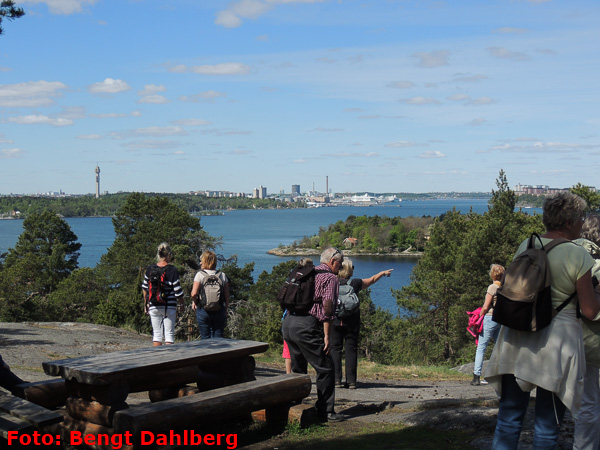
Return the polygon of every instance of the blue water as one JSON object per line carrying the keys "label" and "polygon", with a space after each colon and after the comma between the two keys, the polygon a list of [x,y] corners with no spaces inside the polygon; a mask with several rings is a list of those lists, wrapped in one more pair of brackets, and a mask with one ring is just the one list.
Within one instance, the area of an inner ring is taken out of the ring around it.
{"label": "blue water", "polygon": [[[339,207],[308,209],[258,210],[229,211],[221,216],[206,216],[201,218],[201,224],[210,235],[223,237],[223,244],[219,252],[227,258],[237,254],[239,266],[251,262],[255,262],[254,279],[264,270],[270,272],[273,266],[290,259],[269,255],[265,252],[282,244],[287,245],[306,236],[317,234],[319,229],[351,215],[402,217],[430,215],[436,216],[454,208],[465,213],[472,208],[475,213],[487,212],[487,199],[442,199],[422,201],[403,201],[401,206]],[[398,289],[410,283],[410,275],[416,262],[414,258],[374,257],[354,257],[355,277],[366,278],[385,269],[394,269],[391,277],[382,279],[371,287],[372,298],[375,304],[392,312],[397,313],[395,300],[391,293],[391,288]],[[67,221],[82,244],[79,261],[81,267],[94,267],[115,239],[111,218],[68,218]],[[0,220],[0,254],[14,246],[22,230],[22,220]]]}

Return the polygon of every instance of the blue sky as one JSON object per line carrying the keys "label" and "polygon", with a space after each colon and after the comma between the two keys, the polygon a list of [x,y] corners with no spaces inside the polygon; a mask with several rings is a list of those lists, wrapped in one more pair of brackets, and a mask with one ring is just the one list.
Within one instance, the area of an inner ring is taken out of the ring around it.
{"label": "blue sky", "polygon": [[23,18],[2,24],[5,32],[0,38],[0,194],[57,191],[78,194],[95,192],[95,165],[101,166],[101,191],[185,192],[205,189],[248,192],[262,184],[270,192],[290,191],[292,184],[324,191],[326,175],[333,192],[491,191],[500,168],[505,170],[511,188],[518,183],[569,187],[579,182],[599,187],[600,151],[600,3],[596,0],[449,0],[445,1],[371,0],[16,0],[27,12]]}

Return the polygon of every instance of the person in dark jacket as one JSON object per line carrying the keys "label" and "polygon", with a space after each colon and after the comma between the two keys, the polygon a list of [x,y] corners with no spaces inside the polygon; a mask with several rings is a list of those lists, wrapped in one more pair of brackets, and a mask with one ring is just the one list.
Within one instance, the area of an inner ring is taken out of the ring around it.
{"label": "person in dark jacket", "polygon": [[[347,387],[351,389],[356,389],[357,385],[357,357],[360,326],[360,307],[356,313],[350,315],[342,318],[337,318],[332,322],[330,343],[331,341],[331,353],[334,365],[335,373],[335,384],[336,388],[342,388]],[[382,271],[366,279],[361,279],[357,278],[351,279],[354,269],[353,263],[349,258],[345,258],[338,273],[338,277],[340,280],[340,285],[346,284],[350,284],[357,295],[362,289],[366,289],[385,276],[389,277],[393,269]],[[345,348],[345,362],[346,384],[342,384],[342,349]]]}

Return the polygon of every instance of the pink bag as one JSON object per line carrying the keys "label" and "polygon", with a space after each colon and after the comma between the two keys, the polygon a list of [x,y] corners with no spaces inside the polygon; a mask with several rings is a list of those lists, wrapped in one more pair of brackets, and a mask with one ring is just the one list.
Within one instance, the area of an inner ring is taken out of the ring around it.
{"label": "pink bag", "polygon": [[483,315],[480,316],[481,306],[475,310],[467,313],[469,315],[469,319],[467,329],[468,332],[471,333],[476,340],[475,343],[478,344],[478,338],[481,333],[483,329],[483,321],[485,316]]}

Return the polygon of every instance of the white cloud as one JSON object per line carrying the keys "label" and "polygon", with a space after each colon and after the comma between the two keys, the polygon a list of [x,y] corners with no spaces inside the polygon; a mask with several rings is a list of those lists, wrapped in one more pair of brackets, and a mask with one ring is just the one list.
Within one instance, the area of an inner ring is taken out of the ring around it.
{"label": "white cloud", "polygon": [[43,115],[28,115],[26,116],[12,117],[8,119],[8,122],[27,125],[32,124],[45,124],[53,126],[60,126],[58,127],[74,125],[72,120],[59,117],[55,118]]}
{"label": "white cloud", "polygon": [[4,135],[0,133],[0,144],[12,144],[15,142],[11,140],[6,138],[5,135]]}
{"label": "white cloud", "polygon": [[330,128],[318,127],[313,129],[307,130],[309,132],[327,132],[325,133],[334,132],[340,132],[344,131],[344,129],[338,128]]}
{"label": "white cloud", "polygon": [[59,97],[63,94],[59,91],[69,88],[65,84],[58,82],[36,81],[14,84],[0,85],[0,107],[39,107],[50,106],[54,104],[54,97]]}
{"label": "white cloud", "polygon": [[113,94],[122,92],[132,89],[125,81],[118,79],[106,78],[104,81],[95,83],[89,86],[88,89],[89,92],[95,94]]}
{"label": "white cloud", "polygon": [[444,66],[448,65],[448,59],[450,52],[446,50],[439,50],[441,51],[427,52],[419,52],[412,55],[415,58],[419,60],[418,67],[429,68]]}
{"label": "white cloud", "polygon": [[487,50],[491,56],[497,58],[502,59],[506,59],[518,62],[527,61],[531,60],[531,57],[525,53],[521,52],[514,52],[502,47],[489,47]]}
{"label": "white cloud", "polygon": [[[527,145],[514,145],[510,143],[505,143],[491,147],[491,150],[506,152],[523,153],[529,153],[533,154],[542,153],[559,153],[570,152],[568,153],[578,152],[584,150],[595,150],[600,148],[600,145],[580,144],[576,144],[560,142],[547,142],[537,141]],[[530,142],[530,140],[523,140],[517,142]]]}
{"label": "white cloud", "polygon": [[493,99],[488,97],[481,97],[472,100],[466,104],[473,106],[486,105],[494,104],[497,102]]}
{"label": "white cloud", "polygon": [[19,158],[23,153],[22,149],[17,148],[13,148],[11,149],[4,149],[0,150],[0,159],[12,159]]}
{"label": "white cloud", "polygon": [[479,126],[483,125],[487,123],[487,120],[483,118],[475,118],[468,123],[468,125],[473,126]]}
{"label": "white cloud", "polygon": [[130,150],[151,149],[157,149],[161,150],[177,148],[183,145],[179,142],[167,140],[142,140],[128,143],[122,145]]}
{"label": "white cloud", "polygon": [[402,89],[407,89],[411,88],[415,86],[415,83],[414,83],[410,81],[393,81],[388,84],[387,87],[391,88]]}
{"label": "white cloud", "polygon": [[137,110],[135,110],[130,113],[132,115],[130,116],[137,117],[141,117],[142,115],[141,111]]}
{"label": "white cloud", "polygon": [[307,160],[303,159],[300,159],[292,161],[296,164],[303,164],[308,162]]}
{"label": "white cloud", "polygon": [[446,158],[446,155],[439,151],[427,151],[418,156],[419,158],[424,159],[431,159]]}
{"label": "white cloud", "polygon": [[217,98],[222,98],[227,97],[227,93],[211,90],[207,90],[209,91],[205,91],[189,96],[179,96],[179,100],[183,102],[213,102]]}
{"label": "white cloud", "polygon": [[146,104],[165,104],[170,102],[170,100],[163,96],[159,95],[148,95],[141,98],[137,101],[137,103]]}
{"label": "white cloud", "polygon": [[178,120],[171,122],[174,124],[184,126],[205,126],[210,125],[213,123],[211,122],[206,120],[200,119],[180,119],[182,120]]}
{"label": "white cloud", "polygon": [[103,136],[98,134],[88,134],[86,135],[82,135],[76,136],[76,139],[83,140],[99,140],[103,138]]}
{"label": "white cloud", "polygon": [[436,104],[440,104],[440,102],[435,99],[431,98],[422,97],[418,96],[419,97],[415,97],[403,99],[399,99],[398,101],[409,105],[421,105]]}
{"label": "white cloud", "polygon": [[236,149],[232,151],[231,154],[243,156],[250,155],[254,153],[255,152],[249,151],[251,150]]}
{"label": "white cloud", "polygon": [[408,141],[396,141],[386,144],[385,143],[385,147],[390,148],[406,148],[420,146],[427,146],[427,144],[419,144],[414,142]]}
{"label": "white cloud", "polygon": [[452,81],[457,82],[467,82],[465,83],[477,82],[489,79],[490,78],[486,75],[481,74],[469,75],[463,75],[457,74],[455,79]]}
{"label": "white cloud", "polygon": [[156,94],[158,92],[162,92],[166,91],[166,87],[164,85],[160,85],[148,84],[149,85],[145,85],[143,90],[138,91],[138,95],[143,96],[147,96]]}
{"label": "white cloud", "polygon": [[466,94],[455,94],[448,97],[447,98],[448,100],[455,101],[465,101],[470,99],[470,96]]}
{"label": "white cloud", "polygon": [[127,117],[127,115],[122,113],[103,113],[101,114],[90,114],[90,117],[99,119],[114,118],[120,118]]}
{"label": "white cloud", "polygon": [[52,14],[60,14],[67,15],[84,12],[84,6],[93,6],[98,0],[22,0],[18,3],[31,4],[46,4]]}
{"label": "white cloud", "polygon": [[520,34],[527,33],[530,31],[529,30],[521,28],[507,27],[502,27],[495,30],[494,29],[494,33],[503,34]]}
{"label": "white cloud", "polygon": [[244,75],[249,73],[251,69],[250,66],[240,63],[219,63],[221,64],[193,66],[178,65],[170,68],[169,71],[176,73],[195,73],[205,75]]}
{"label": "white cloud", "polygon": [[228,8],[217,12],[215,20],[215,24],[228,28],[235,28],[241,26],[243,19],[256,19],[276,6],[281,4],[300,3],[318,3],[325,0],[239,0],[229,4]]}
{"label": "white cloud", "polygon": [[168,126],[166,127],[149,127],[113,132],[108,135],[114,139],[124,139],[133,137],[144,136],[160,137],[163,136],[186,136],[190,134],[187,131],[180,127],[176,126]]}

